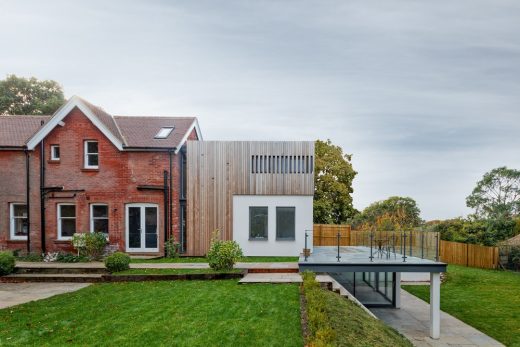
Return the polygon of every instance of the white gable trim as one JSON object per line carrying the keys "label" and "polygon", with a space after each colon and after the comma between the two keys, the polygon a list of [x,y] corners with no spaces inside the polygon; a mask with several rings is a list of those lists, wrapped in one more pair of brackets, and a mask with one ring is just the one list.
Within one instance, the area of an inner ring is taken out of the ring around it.
{"label": "white gable trim", "polygon": [[198,139],[198,140],[202,141],[203,140],[202,135],[198,122],[199,121],[195,118],[194,122],[192,124],[185,134],[184,136],[179,143],[176,148],[175,153],[176,154],[178,153],[184,144],[187,140],[193,129],[195,129]]}
{"label": "white gable trim", "polygon": [[123,143],[116,137],[108,129],[81,100],[78,96],[72,96],[65,105],[61,107],[45,125],[35,134],[31,137],[27,143],[27,148],[32,151],[56,126],[60,124],[67,115],[71,112],[74,107],[78,107],[85,115],[119,150],[123,150]]}

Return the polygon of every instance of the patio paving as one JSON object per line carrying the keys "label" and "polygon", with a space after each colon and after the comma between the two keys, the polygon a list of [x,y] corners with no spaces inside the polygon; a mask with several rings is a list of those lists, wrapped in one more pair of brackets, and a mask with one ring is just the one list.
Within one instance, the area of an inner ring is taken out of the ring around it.
{"label": "patio paving", "polygon": [[17,305],[32,301],[44,299],[56,295],[75,291],[91,285],[87,283],[0,283],[0,309],[1,309]]}
{"label": "patio paving", "polygon": [[503,346],[502,344],[483,333],[452,316],[446,313],[441,311],[441,324],[440,337],[437,341],[429,337],[430,316],[429,318],[430,311],[429,304],[401,289],[401,309],[377,308],[369,309],[380,319],[397,330],[405,336],[416,346],[422,347],[425,346],[431,347],[452,346]]}

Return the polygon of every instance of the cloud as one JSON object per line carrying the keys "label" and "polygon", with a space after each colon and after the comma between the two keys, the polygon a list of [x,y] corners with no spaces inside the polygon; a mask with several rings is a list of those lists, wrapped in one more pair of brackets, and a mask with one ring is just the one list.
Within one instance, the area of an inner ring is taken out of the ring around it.
{"label": "cloud", "polygon": [[199,1],[195,2],[149,1],[49,1],[1,2],[0,10],[0,76],[10,73],[56,80],[63,84],[67,95],[78,94],[116,114],[198,115],[206,139],[331,139],[353,155],[356,171],[354,202],[358,209],[390,195],[407,195],[417,199],[425,218],[445,218],[467,213],[465,198],[483,173],[497,166],[520,167],[520,114],[520,20],[520,4],[515,1],[490,1],[477,0],[421,2],[397,1]]}

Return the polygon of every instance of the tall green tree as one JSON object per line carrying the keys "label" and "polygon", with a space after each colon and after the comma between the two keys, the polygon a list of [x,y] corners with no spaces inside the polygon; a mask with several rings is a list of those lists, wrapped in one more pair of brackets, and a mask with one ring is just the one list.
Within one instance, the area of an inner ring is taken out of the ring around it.
{"label": "tall green tree", "polygon": [[14,75],[8,75],[6,79],[0,81],[0,115],[49,115],[54,113],[65,101],[64,94],[62,88],[56,81],[48,80],[39,80],[34,77],[28,79]]}
{"label": "tall green tree", "polygon": [[468,207],[475,209],[475,214],[481,218],[490,218],[494,219],[501,218],[511,218],[520,214],[520,170],[510,169],[506,167],[500,167],[487,172],[480,181],[478,181],[476,186],[472,192],[466,199],[466,203]]}
{"label": "tall green tree", "polygon": [[330,140],[325,141],[317,140],[315,144],[315,183],[314,206],[314,222],[325,224],[339,224],[344,223],[355,214],[351,195],[353,192],[352,183],[356,173],[353,168],[351,162],[352,155],[344,154],[341,147],[333,145]]}
{"label": "tall green tree", "polygon": [[420,225],[422,221],[420,217],[420,211],[415,200],[409,197],[392,196],[385,200],[374,202],[363,210],[358,220],[366,226],[376,226],[376,227],[388,230],[393,230],[396,228],[412,228]]}

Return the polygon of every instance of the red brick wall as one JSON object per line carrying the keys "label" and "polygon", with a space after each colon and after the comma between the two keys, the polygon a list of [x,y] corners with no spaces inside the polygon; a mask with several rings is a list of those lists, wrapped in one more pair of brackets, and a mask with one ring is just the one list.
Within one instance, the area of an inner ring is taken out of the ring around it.
{"label": "red brick wall", "polygon": [[[109,205],[109,233],[110,243],[118,246],[120,250],[125,250],[125,203],[152,203],[158,205],[159,220],[158,224],[159,240],[159,253],[163,253],[164,231],[164,205],[163,190],[137,190],[138,185],[163,185],[163,171],[169,169],[169,154],[165,152],[120,152],[79,109],[75,108],[64,120],[65,126],[57,126],[45,139],[45,187],[63,186],[65,191],[49,193],[45,201],[46,213],[46,251],[71,250],[70,242],[57,240],[57,204],[62,203],[74,203],[76,207],[76,232],[86,232],[90,230],[90,203],[104,203]],[[17,248],[26,247],[24,242],[15,244],[8,241],[9,229],[9,202],[25,201],[25,156],[23,152],[0,152],[0,237],[0,247]],[[31,155],[31,243],[34,249],[40,249],[39,164],[39,146]],[[172,230],[179,241],[179,200],[180,178],[180,155],[172,154],[173,171],[172,198],[173,207]],[[84,170],[84,140],[98,140],[99,156],[99,170]],[[51,144],[58,144],[60,148],[60,162],[49,161]],[[194,130],[188,139],[198,139]],[[67,190],[85,190],[80,192],[67,192]]]}
{"label": "red brick wall", "polygon": [[[26,250],[27,241],[14,240],[10,240],[10,203],[26,203],[26,159],[24,151],[0,151],[0,249]],[[31,193],[30,197],[31,203],[31,217],[29,229],[32,236],[31,241],[32,249],[39,247],[40,241],[40,234],[39,213],[40,209],[39,192],[39,152],[30,152],[30,175]]]}

